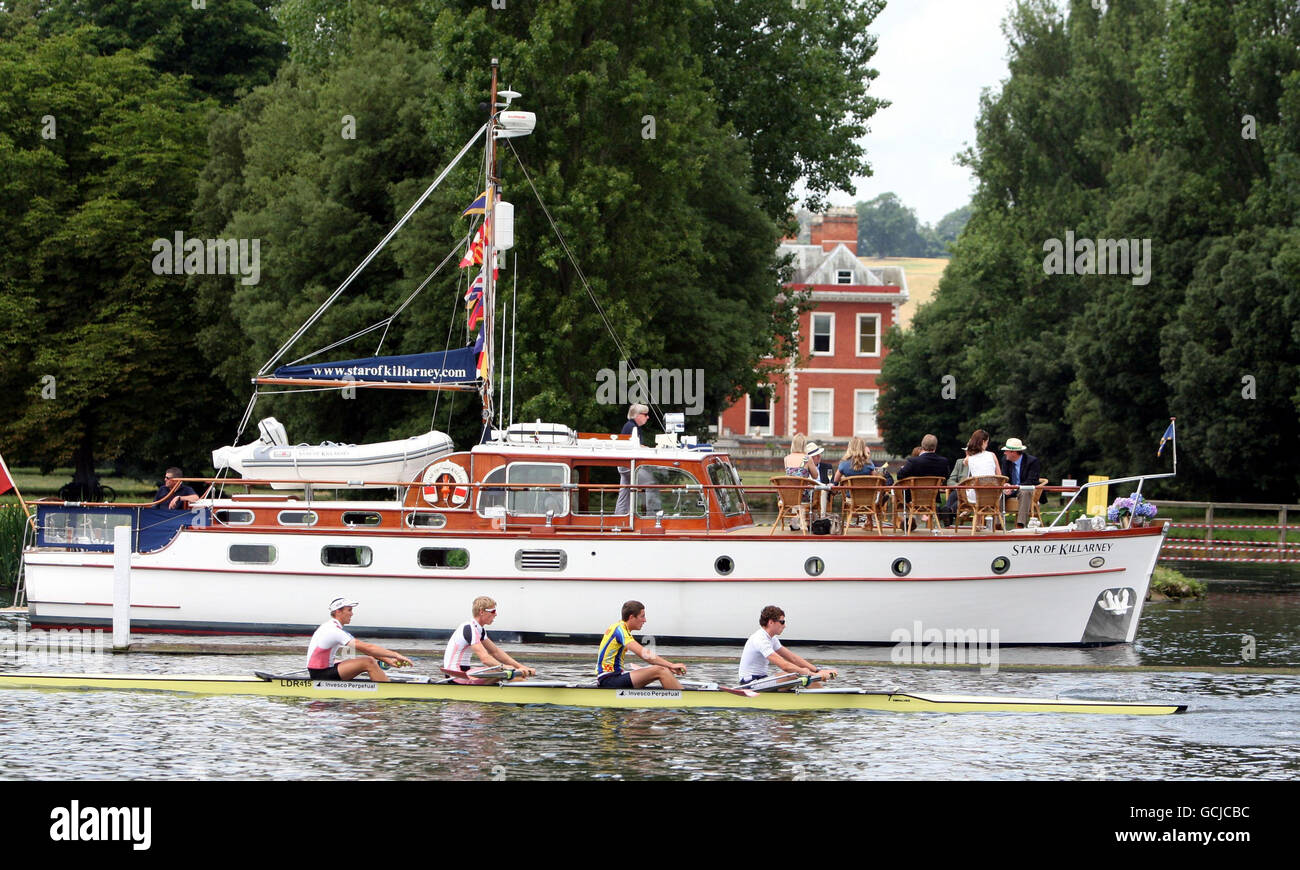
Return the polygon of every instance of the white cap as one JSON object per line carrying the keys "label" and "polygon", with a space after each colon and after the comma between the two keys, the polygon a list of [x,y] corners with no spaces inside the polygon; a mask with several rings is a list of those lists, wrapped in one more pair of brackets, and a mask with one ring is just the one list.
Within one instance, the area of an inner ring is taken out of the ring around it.
{"label": "white cap", "polygon": [[346,607],[353,607],[357,606],[358,602],[349,598],[339,597],[331,601],[328,610],[331,614],[336,611]]}

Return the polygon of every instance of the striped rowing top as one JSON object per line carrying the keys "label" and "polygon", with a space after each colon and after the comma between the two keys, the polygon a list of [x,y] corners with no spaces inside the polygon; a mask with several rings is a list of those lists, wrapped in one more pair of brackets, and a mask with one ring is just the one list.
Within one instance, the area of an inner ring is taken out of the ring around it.
{"label": "striped rowing top", "polygon": [[610,626],[604,634],[599,646],[596,667],[596,675],[609,674],[620,674],[623,670],[622,662],[624,653],[629,642],[633,640],[631,632],[626,623],[621,621]]}
{"label": "striped rowing top", "polygon": [[471,619],[463,624],[453,631],[444,655],[443,667],[449,669],[455,669],[468,667],[473,653],[472,646],[489,638],[487,631],[476,619]]}

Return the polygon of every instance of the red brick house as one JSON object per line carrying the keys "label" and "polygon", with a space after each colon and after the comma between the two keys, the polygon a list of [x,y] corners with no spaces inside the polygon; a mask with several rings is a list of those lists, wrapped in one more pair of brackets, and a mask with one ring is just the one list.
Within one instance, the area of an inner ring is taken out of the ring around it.
{"label": "red brick house", "polygon": [[770,393],[752,394],[723,412],[718,419],[718,438],[744,443],[779,441],[784,445],[798,431],[817,441],[843,445],[853,434],[863,437],[880,452],[881,441],[875,410],[880,391],[876,381],[885,353],[881,338],[897,317],[899,308],[909,297],[902,268],[867,268],[857,257],[857,219],[855,210],[845,207],[813,219],[810,245],[787,240],[778,247],[781,254],[793,254],[794,279],[787,285],[793,291],[809,291],[813,308],[800,317],[798,358],[787,361],[781,372],[770,377]]}

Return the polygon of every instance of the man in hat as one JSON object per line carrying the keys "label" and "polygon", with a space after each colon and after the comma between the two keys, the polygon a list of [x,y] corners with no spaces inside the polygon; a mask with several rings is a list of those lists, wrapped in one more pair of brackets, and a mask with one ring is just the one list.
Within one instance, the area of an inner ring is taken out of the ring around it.
{"label": "man in hat", "polygon": [[[626,422],[620,434],[631,436],[633,444],[640,444],[642,431],[649,419],[649,409],[646,404],[635,403],[629,406]],[[616,499],[615,516],[626,516],[631,510],[631,466],[620,466],[618,470],[620,478],[620,488]],[[646,512],[651,515],[660,509],[660,498],[658,490],[645,490]],[[654,484],[653,475],[648,472],[638,472],[638,484]]]}
{"label": "man in hat", "polygon": [[[388,677],[378,664],[379,660],[393,666],[414,665],[412,661],[406,657],[380,646],[356,640],[343,627],[351,622],[356,601],[339,596],[329,604],[330,619],[323,623],[312,636],[309,646],[308,671],[313,680],[349,681],[365,671],[373,681],[388,681]],[[362,655],[342,661],[336,661],[337,650],[350,644]]]}
{"label": "man in hat", "polygon": [[[1027,453],[1027,446],[1018,438],[1014,437],[1009,439],[1001,449],[1002,454],[1001,465],[1002,474],[1007,477],[1008,488],[1007,492],[1010,497],[1017,498],[1017,528],[1025,527],[1031,512],[1032,500],[1036,499],[1041,502],[1045,494],[1038,488],[1041,475],[1041,468],[1039,459]],[[1012,495],[1013,491],[1018,492],[1018,497]],[[1008,509],[1013,508],[1008,501]]]}

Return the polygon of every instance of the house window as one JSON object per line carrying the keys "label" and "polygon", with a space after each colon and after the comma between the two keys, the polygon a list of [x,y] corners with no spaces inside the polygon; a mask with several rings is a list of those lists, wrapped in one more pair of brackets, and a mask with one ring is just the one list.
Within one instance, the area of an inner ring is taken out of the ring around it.
{"label": "house window", "polygon": [[833,354],[833,337],[834,317],[833,313],[812,313],[812,355],[828,355]]}
{"label": "house window", "polygon": [[876,437],[878,433],[876,418],[876,403],[879,391],[873,390],[855,390],[855,405],[854,434],[860,437]]}
{"label": "house window", "polygon": [[852,270],[837,270],[836,277],[836,284],[841,285],[848,285],[853,283],[852,279],[853,275]]}
{"label": "house window", "polygon": [[857,356],[880,356],[880,314],[857,314]]}
{"label": "house window", "polygon": [[767,435],[772,433],[771,410],[771,396],[767,390],[760,390],[754,393],[749,394],[746,431],[751,433]]}
{"label": "house window", "polygon": [[809,433],[821,436],[829,436],[833,434],[832,427],[833,390],[829,389],[809,389]]}

